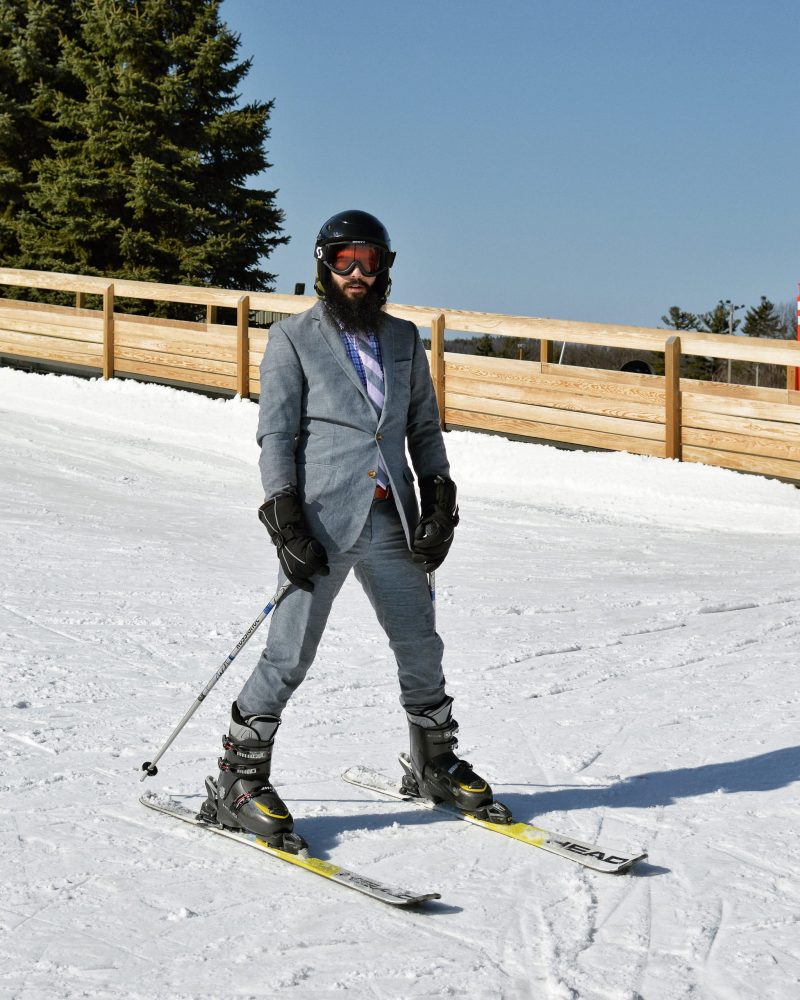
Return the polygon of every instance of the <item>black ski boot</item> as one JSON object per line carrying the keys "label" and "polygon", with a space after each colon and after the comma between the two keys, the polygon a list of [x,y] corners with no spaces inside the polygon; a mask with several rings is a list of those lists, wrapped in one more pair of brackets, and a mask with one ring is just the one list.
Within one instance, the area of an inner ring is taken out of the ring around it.
{"label": "black ski boot", "polygon": [[205,780],[208,798],[201,808],[199,818],[226,828],[251,832],[274,848],[296,854],[307,846],[301,837],[293,832],[293,818],[269,780],[275,732],[280,724],[280,718],[268,715],[255,715],[243,719],[235,702],[232,707],[229,734],[222,738],[224,754],[218,761],[220,772],[217,780],[210,776]]}
{"label": "black ski boot", "polygon": [[402,754],[399,760],[405,771],[402,782],[402,790],[408,794],[429,799],[435,803],[444,802],[464,812],[494,823],[511,823],[511,815],[507,807],[494,801],[492,790],[486,781],[474,772],[470,764],[456,756],[458,724],[451,716],[452,699],[448,697],[439,705],[419,713],[408,713],[410,740],[410,756]]}

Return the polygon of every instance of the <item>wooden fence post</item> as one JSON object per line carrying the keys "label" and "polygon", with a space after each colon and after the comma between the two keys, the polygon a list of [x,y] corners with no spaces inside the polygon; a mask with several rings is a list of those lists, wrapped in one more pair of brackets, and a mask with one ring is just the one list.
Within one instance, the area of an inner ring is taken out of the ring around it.
{"label": "wooden fence post", "polygon": [[446,429],[445,424],[445,371],[444,350],[445,314],[440,314],[433,319],[431,326],[431,375],[440,415],[440,422],[442,429]]}
{"label": "wooden fence post", "polygon": [[114,322],[114,284],[108,284],[103,293],[103,347],[102,364],[103,378],[107,380],[114,377],[115,365]]}
{"label": "wooden fence post", "polygon": [[207,304],[206,309],[206,325],[217,324],[217,306],[215,305]]}
{"label": "wooden fence post", "polygon": [[249,399],[250,391],[249,364],[249,309],[250,299],[248,295],[240,297],[237,302],[237,392],[242,399]]}
{"label": "wooden fence post", "polygon": [[552,354],[552,341],[544,339],[540,340],[540,362],[541,370],[544,371],[544,366],[551,364]]}
{"label": "wooden fence post", "polygon": [[680,369],[681,357],[681,349],[680,338],[676,336],[670,336],[665,343],[665,457],[682,460],[681,409]]}

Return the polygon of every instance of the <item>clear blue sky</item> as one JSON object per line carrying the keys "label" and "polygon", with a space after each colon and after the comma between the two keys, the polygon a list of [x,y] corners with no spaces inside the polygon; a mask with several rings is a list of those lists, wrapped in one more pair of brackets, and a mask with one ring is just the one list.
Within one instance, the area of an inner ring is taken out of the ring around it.
{"label": "clear blue sky", "polygon": [[240,55],[255,60],[241,95],[276,100],[268,151],[272,166],[258,183],[277,190],[291,243],[269,259],[281,292],[302,280],[311,291],[313,240],[322,221],[343,208],[364,208],[385,221],[397,252],[392,299],[403,303],[654,326],[670,305],[703,312],[723,297],[751,305],[764,293],[775,302],[793,301],[800,278],[800,3],[796,0],[518,0],[490,3],[450,0],[331,4],[312,0],[224,0],[221,16],[241,37]]}

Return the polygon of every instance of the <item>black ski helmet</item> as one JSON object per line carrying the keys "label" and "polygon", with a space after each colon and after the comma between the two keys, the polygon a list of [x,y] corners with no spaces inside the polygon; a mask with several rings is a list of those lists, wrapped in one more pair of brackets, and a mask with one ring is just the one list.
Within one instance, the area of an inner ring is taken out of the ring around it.
{"label": "black ski helmet", "polygon": [[324,261],[325,247],[337,243],[366,243],[380,247],[386,251],[385,266],[378,274],[374,286],[380,297],[381,305],[387,300],[391,285],[389,271],[395,259],[395,254],[391,249],[391,242],[387,229],[375,216],[360,210],[348,210],[335,214],[323,224],[316,238],[314,252],[316,263],[315,291],[323,298],[326,293],[326,285],[329,280],[329,270]]}

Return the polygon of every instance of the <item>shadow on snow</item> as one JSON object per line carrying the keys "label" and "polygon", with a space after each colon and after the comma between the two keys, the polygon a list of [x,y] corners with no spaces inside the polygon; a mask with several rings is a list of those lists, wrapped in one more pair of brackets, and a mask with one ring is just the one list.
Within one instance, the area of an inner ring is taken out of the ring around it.
{"label": "shadow on snow", "polygon": [[613,784],[586,786],[570,786],[526,794],[504,793],[496,786],[498,797],[509,805],[516,815],[529,814],[533,816],[554,811],[568,811],[598,807],[615,808],[629,807],[642,808],[671,805],[681,799],[722,792],[726,794],[769,791],[787,786],[800,779],[800,747],[788,747],[740,760],[665,771],[654,771],[628,777]]}

